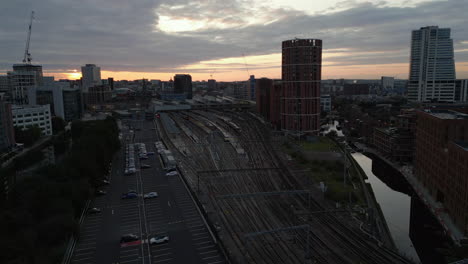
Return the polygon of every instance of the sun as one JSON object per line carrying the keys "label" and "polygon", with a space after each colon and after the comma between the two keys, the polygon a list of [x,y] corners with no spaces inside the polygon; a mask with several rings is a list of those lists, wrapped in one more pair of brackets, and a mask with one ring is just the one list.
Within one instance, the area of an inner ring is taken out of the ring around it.
{"label": "sun", "polygon": [[75,70],[73,71],[75,72],[68,73],[64,73],[66,74],[68,79],[74,79],[72,80],[80,79],[82,76],[81,72],[79,72]]}

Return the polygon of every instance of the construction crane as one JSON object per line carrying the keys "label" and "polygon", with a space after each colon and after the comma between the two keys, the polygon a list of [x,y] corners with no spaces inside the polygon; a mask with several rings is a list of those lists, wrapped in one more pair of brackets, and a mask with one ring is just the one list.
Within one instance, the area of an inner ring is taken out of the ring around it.
{"label": "construction crane", "polygon": [[32,59],[31,56],[31,54],[29,52],[30,39],[32,27],[32,23],[34,18],[34,11],[32,11],[31,14],[29,26],[27,38],[25,51],[24,54],[23,63],[25,63],[30,64]]}
{"label": "construction crane", "polygon": [[246,70],[250,78],[250,73],[248,68],[246,60],[245,55],[243,52],[242,55],[243,57]]}

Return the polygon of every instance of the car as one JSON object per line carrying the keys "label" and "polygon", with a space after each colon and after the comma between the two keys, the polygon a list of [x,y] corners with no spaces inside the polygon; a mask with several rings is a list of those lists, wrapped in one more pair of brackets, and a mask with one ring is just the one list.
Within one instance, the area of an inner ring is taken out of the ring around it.
{"label": "car", "polygon": [[107,180],[104,179],[99,182],[101,184],[107,185],[111,183]]}
{"label": "car", "polygon": [[105,191],[101,190],[97,190],[96,193],[98,195],[104,195],[107,193]]}
{"label": "car", "polygon": [[151,168],[151,166],[147,164],[141,164],[140,168],[144,169],[147,168]]}
{"label": "car", "polygon": [[150,244],[159,244],[164,243],[169,241],[169,237],[167,236],[156,236],[150,239]]}
{"label": "car", "polygon": [[154,152],[147,152],[147,155],[154,155],[156,153]]}
{"label": "car", "polygon": [[135,193],[124,193],[123,195],[122,193],[121,199],[129,199],[136,198],[138,195]]}
{"label": "car", "polygon": [[167,173],[168,172],[177,171],[175,167],[169,167],[165,169]]}
{"label": "car", "polygon": [[140,161],[141,160],[145,160],[149,158],[146,156],[139,156]]}
{"label": "car", "polygon": [[91,208],[88,210],[88,214],[93,214],[102,212],[101,211],[101,209],[97,208]]}
{"label": "car", "polygon": [[158,197],[158,193],[156,192],[150,192],[146,194],[144,194],[144,199],[146,199]]}
{"label": "car", "polygon": [[178,175],[178,172],[176,171],[172,171],[167,173],[166,172],[166,176],[174,176]]}
{"label": "car", "polygon": [[137,235],[133,234],[125,234],[127,235],[123,235],[120,240],[120,243],[123,243],[135,241],[139,240],[139,237]]}
{"label": "car", "polygon": [[137,194],[137,191],[132,189],[129,189],[127,193],[133,193]]}

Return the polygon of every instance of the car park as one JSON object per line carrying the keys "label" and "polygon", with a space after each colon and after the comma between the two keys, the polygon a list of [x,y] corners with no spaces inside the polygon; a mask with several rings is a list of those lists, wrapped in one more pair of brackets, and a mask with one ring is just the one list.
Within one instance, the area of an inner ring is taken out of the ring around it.
{"label": "car park", "polygon": [[139,240],[139,237],[137,235],[133,234],[125,234],[127,235],[123,235],[120,240],[120,243],[123,243],[135,241]]}
{"label": "car park", "polygon": [[150,244],[161,244],[169,241],[169,237],[167,236],[155,236],[150,239]]}
{"label": "car park", "polygon": [[101,209],[97,208],[92,208],[88,209],[88,214],[93,214],[102,212],[101,211]]}
{"label": "car park", "polygon": [[146,194],[144,194],[144,199],[148,199],[158,197],[158,193],[156,192],[150,192]]}

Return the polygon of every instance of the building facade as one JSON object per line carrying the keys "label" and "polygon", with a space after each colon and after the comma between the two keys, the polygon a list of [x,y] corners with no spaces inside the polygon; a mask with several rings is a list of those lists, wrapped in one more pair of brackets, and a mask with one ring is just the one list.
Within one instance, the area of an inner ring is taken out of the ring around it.
{"label": "building facade", "polygon": [[82,75],[82,92],[88,92],[89,88],[95,86],[102,85],[101,74],[101,69],[94,64],[85,64],[87,65],[81,67]]}
{"label": "building facade", "polygon": [[381,76],[381,87],[383,91],[392,92],[394,91],[394,81],[395,83],[394,77]]}
{"label": "building facade", "polygon": [[455,99],[455,69],[453,41],[450,36],[450,28],[439,28],[436,26],[430,26],[428,27],[423,27],[418,30],[413,30],[411,38],[411,46],[410,69],[407,96],[410,101],[414,101],[423,102],[436,100],[446,102],[453,102]]}
{"label": "building facade", "polygon": [[455,80],[455,101],[460,103],[464,103],[468,102],[468,79],[457,79],[459,80]]}
{"label": "building facade", "polygon": [[49,82],[51,83],[46,83],[42,86],[29,90],[30,105],[45,105],[49,104],[52,116],[58,116],[68,122],[81,118],[83,110],[82,101],[82,96],[81,91],[77,88],[71,88],[69,82]]}
{"label": "building facade", "polygon": [[43,105],[41,106],[37,105],[33,106],[19,105],[12,106],[12,110],[13,126],[21,128],[26,128],[37,125],[41,130],[43,135],[52,135],[52,127],[51,116],[50,105]]}
{"label": "building facade", "polygon": [[250,77],[247,83],[248,83],[248,100],[250,100],[255,101],[256,97],[256,80],[254,75],[250,75]]}
{"label": "building facade", "polygon": [[9,79],[7,75],[0,75],[0,94],[7,95],[9,96],[10,92],[10,90]]}
{"label": "building facade", "polygon": [[414,175],[423,185],[434,199],[441,204],[456,225],[466,237],[468,233],[468,133],[468,114],[463,113],[451,110],[434,110],[417,111],[416,136],[416,147],[414,167]]}
{"label": "building facade", "polygon": [[280,109],[281,129],[295,135],[299,136],[307,134],[312,135],[318,135],[320,127],[320,94],[321,74],[322,52],[322,40],[316,39],[294,39],[282,42],[282,91]]}
{"label": "building facade", "polygon": [[344,95],[346,96],[365,95],[369,95],[370,93],[370,86],[369,84],[359,83],[345,83],[344,86]]}
{"label": "building facade", "polygon": [[326,112],[330,112],[331,110],[331,96],[328,94],[322,94],[320,98],[321,110],[321,111]]}
{"label": "building facade", "polygon": [[191,75],[187,74],[176,74],[174,77],[174,93],[179,94],[186,94],[186,98],[188,99],[192,99],[192,80]]}
{"label": "building facade", "polygon": [[37,87],[43,84],[43,77],[42,66],[38,65],[24,64],[16,64],[12,66],[14,71],[8,72],[8,76],[10,84],[12,101],[16,104],[29,104],[28,93],[28,89],[33,87]]}
{"label": "building facade", "polygon": [[12,114],[11,108],[11,104],[4,102],[1,98],[0,100],[0,152],[1,152],[15,145],[14,132]]}
{"label": "building facade", "polygon": [[261,78],[256,80],[256,104],[258,113],[266,120],[270,122],[275,130],[280,128],[280,113],[279,109],[281,92],[282,88],[281,81],[265,78]]}

